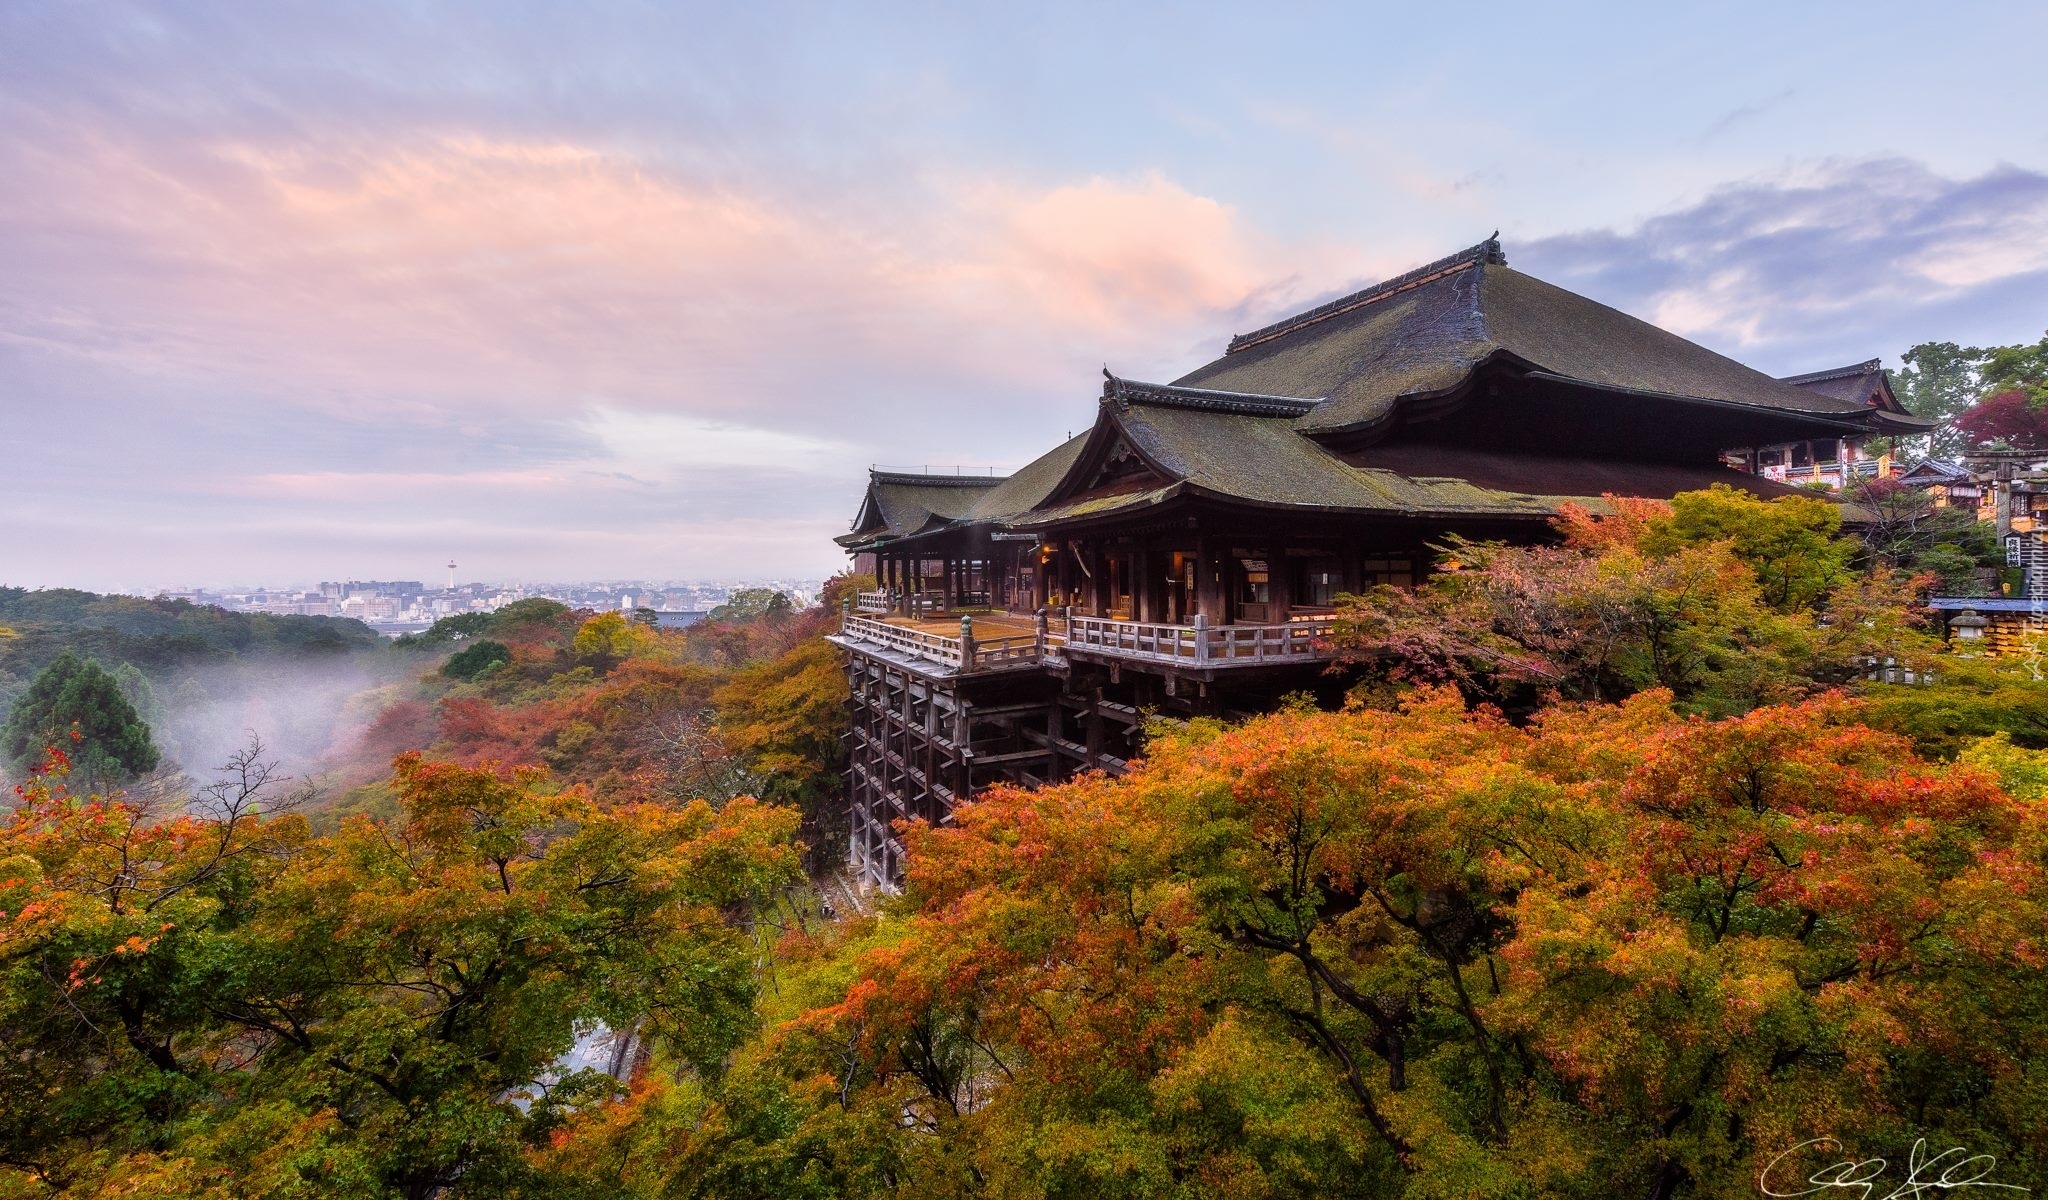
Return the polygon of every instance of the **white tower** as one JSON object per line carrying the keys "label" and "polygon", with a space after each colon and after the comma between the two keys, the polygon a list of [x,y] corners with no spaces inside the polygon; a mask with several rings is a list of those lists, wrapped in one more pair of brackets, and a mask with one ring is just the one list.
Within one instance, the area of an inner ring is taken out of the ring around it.
{"label": "white tower", "polygon": [[449,577],[448,580],[448,589],[453,590],[456,585],[456,571],[457,565],[455,561],[451,559],[448,564]]}

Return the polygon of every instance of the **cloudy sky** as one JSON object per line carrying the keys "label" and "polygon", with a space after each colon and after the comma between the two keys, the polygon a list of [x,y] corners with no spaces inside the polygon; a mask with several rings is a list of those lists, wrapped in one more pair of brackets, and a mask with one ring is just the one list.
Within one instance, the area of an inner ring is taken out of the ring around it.
{"label": "cloudy sky", "polygon": [[2048,327],[2048,121],[2037,80],[2048,9],[2039,3],[1667,5],[985,5],[166,3],[0,1],[0,584],[134,589],[355,577],[435,578],[452,555],[468,579],[700,578],[828,572],[869,464],[1011,468],[1090,421],[1103,363],[1134,378],[1168,378],[1212,357],[1229,334],[1502,231],[1510,262],[1778,373],[1896,354],[1919,340],[2030,341]]}

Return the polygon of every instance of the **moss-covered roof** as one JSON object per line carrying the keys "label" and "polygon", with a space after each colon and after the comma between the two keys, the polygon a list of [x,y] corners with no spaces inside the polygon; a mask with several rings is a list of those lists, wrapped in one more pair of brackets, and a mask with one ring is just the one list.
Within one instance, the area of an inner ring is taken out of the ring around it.
{"label": "moss-covered roof", "polygon": [[1605,493],[1663,497],[1722,481],[1770,496],[1790,488],[1711,464],[1712,445],[1691,464],[1534,450],[1496,438],[1491,448],[1418,440],[1369,442],[1357,432],[1396,428],[1393,418],[1406,402],[1460,394],[1481,368],[1560,382],[1654,428],[1661,415],[1699,404],[1752,412],[1738,427],[1814,431],[1818,437],[1912,418],[1869,403],[1874,362],[1780,381],[1627,314],[1508,268],[1497,242],[1491,241],[1233,340],[1226,355],[1166,386],[1108,377],[1095,426],[1002,480],[874,475],[862,517],[841,544],[865,545],[973,525],[1028,530],[1142,510],[1185,495],[1326,512],[1420,516],[1543,517],[1569,502],[1596,504]]}
{"label": "moss-covered roof", "polygon": [[1868,405],[1781,381],[1628,314],[1509,268],[1496,242],[1490,241],[1411,273],[1237,339],[1222,357],[1179,378],[1177,385],[1242,392],[1320,396],[1323,402],[1299,422],[1311,434],[1364,429],[1386,420],[1403,397],[1440,394],[1458,387],[1482,364],[1497,360],[1595,387],[1838,419],[1867,418]]}
{"label": "moss-covered roof", "polygon": [[1001,521],[1026,512],[1041,504],[1066,474],[1088,439],[1085,433],[1074,437],[1028,464],[995,488],[983,495],[968,515],[972,521]]}
{"label": "moss-covered roof", "polygon": [[869,489],[852,532],[834,539],[839,545],[852,549],[937,531],[959,524],[1001,523],[1038,505],[1064,476],[1087,439],[1085,434],[1071,439],[1007,477],[924,475],[871,471]]}

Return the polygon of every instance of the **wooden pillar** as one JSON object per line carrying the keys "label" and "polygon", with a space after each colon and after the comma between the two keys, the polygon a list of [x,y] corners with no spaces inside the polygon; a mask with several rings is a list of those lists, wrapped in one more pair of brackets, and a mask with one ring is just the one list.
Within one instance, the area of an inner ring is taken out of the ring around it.
{"label": "wooden pillar", "polygon": [[1141,547],[1132,554],[1132,577],[1130,581],[1133,603],[1133,619],[1143,622],[1152,622],[1159,619],[1154,602],[1153,571],[1154,556],[1149,548]]}
{"label": "wooden pillar", "polygon": [[1090,614],[1097,617],[1107,617],[1113,600],[1109,575],[1108,560],[1099,541],[1088,543],[1088,554],[1092,576],[1089,591],[1089,601],[1087,608]]}
{"label": "wooden pillar", "polygon": [[1292,574],[1284,546],[1269,550],[1268,572],[1269,588],[1268,624],[1282,624],[1288,622],[1292,604]]}
{"label": "wooden pillar", "polygon": [[1211,536],[1203,535],[1197,538],[1196,611],[1207,616],[1210,625],[1229,624],[1228,606],[1224,602],[1225,589],[1222,577],[1223,571],[1220,559],[1220,549]]}
{"label": "wooden pillar", "polygon": [[1049,564],[1043,561],[1046,556],[1040,549],[1035,547],[1028,551],[1031,557],[1033,576],[1032,607],[1034,611],[1042,610],[1048,605],[1049,585]]}

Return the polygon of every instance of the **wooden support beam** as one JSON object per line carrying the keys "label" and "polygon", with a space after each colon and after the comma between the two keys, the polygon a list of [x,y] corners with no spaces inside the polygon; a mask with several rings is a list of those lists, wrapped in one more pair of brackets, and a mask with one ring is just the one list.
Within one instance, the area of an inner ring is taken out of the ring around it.
{"label": "wooden support beam", "polygon": [[970,766],[977,767],[1002,765],[1017,762],[1043,759],[1057,752],[1052,747],[1041,746],[1036,748],[985,755],[976,755],[968,761]]}

